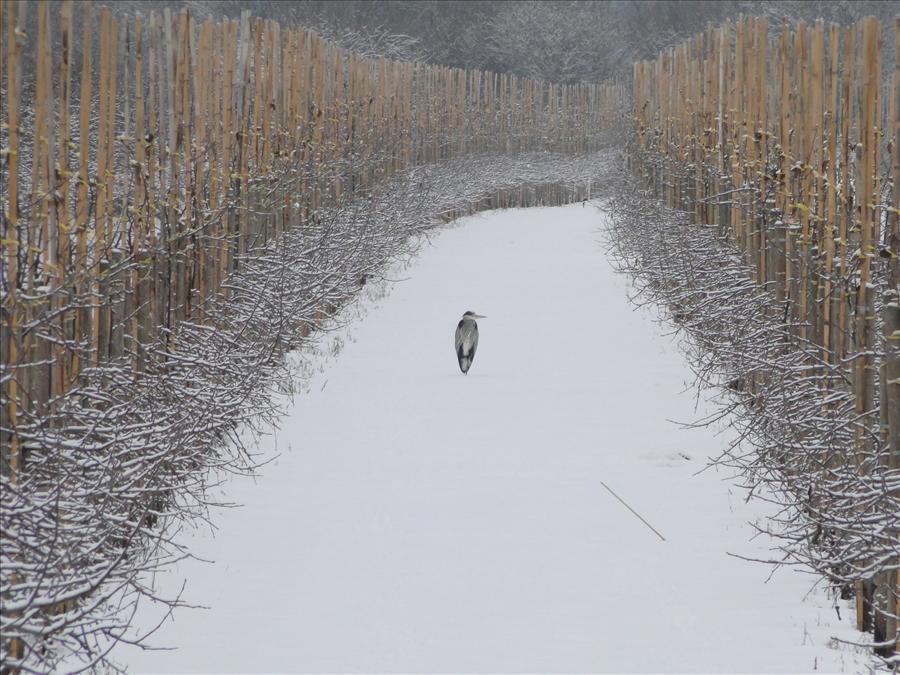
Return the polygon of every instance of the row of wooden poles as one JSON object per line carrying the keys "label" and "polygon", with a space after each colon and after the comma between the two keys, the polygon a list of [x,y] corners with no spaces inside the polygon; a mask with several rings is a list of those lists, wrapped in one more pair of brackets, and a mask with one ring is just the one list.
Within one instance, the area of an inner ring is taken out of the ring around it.
{"label": "row of wooden poles", "polygon": [[[84,369],[128,358],[135,373],[141,372],[144,346],[167,340],[181,320],[204,321],[204,299],[222,291],[222,284],[250,248],[317,217],[319,212],[405,168],[472,153],[587,152],[597,149],[599,133],[621,117],[629,91],[617,84],[557,85],[503,74],[377,59],[363,59],[327,43],[314,33],[243,14],[239,20],[199,21],[185,10],[117,20],[108,8],[94,8],[90,2],[2,0],[0,10],[3,132],[2,205],[2,408],[3,450],[0,468],[15,479],[22,466],[16,431],[26,418],[37,424],[77,382]],[[24,28],[27,12],[37,12],[38,34],[27,35]],[[259,209],[267,210],[260,229]]]}
{"label": "row of wooden poles", "polygon": [[[695,223],[719,224],[743,250],[756,281],[771,290],[799,338],[819,346],[822,360],[847,374],[859,416],[869,415],[889,451],[880,456],[893,469],[900,469],[900,382],[897,378],[898,318],[890,300],[900,281],[900,63],[900,17],[893,26],[894,69],[885,69],[885,28],[872,17],[843,28],[819,23],[772,26],[765,18],[743,17],[737,22],[711,28],[681,45],[635,65],[633,86],[636,139],[643,158],[641,170],[668,204],[690,212]],[[874,293],[886,290],[884,326],[889,333],[886,340],[875,334]],[[859,629],[870,628],[871,612],[865,611],[864,592],[857,593]],[[900,571],[893,574],[893,606],[881,608],[895,617]],[[880,411],[875,411],[875,369],[881,369]],[[897,640],[897,622],[889,621],[885,640]],[[857,435],[857,456],[865,454],[866,435]],[[876,364],[876,345],[884,345],[885,359]]]}

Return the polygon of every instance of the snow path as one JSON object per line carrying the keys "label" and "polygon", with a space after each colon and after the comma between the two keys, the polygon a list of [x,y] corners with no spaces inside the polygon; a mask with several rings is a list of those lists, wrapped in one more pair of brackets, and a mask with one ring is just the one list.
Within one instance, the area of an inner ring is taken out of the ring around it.
{"label": "snow path", "polygon": [[[784,569],[766,584],[770,569],[726,554],[768,557],[767,546],[744,522],[766,512],[714,470],[694,475],[726,442],[709,429],[683,430],[666,419],[697,420],[693,395],[683,390],[691,377],[672,339],[626,301],[627,280],[612,273],[597,242],[604,218],[594,207],[575,207],[501,211],[468,218],[439,233],[384,300],[353,328],[341,354],[313,379],[310,394],[298,396],[281,430],[264,445],[283,454],[255,481],[234,479],[227,484],[227,497],[245,506],[214,513],[217,534],[204,530],[185,535],[192,552],[216,564],[186,561],[157,580],[163,592],[173,593],[187,577],[186,600],[212,609],[181,609],[150,641],[176,651],[148,652],[122,647],[114,654],[134,672],[597,672],[796,672],[856,670],[865,658],[847,648],[828,648],[829,636],[855,639],[844,605],[842,622],[821,590],[808,595],[811,577]],[[455,323],[468,308],[482,314],[479,349],[469,376],[460,375],[451,346]],[[667,538],[664,543],[602,488],[603,480]],[[146,607],[137,621],[152,626],[155,610]]]}

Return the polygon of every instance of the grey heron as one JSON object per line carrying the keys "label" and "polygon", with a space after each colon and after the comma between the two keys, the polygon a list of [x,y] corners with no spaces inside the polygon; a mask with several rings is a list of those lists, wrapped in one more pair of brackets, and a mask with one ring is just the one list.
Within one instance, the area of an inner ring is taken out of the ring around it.
{"label": "grey heron", "polygon": [[466,311],[458,323],[455,334],[455,349],[459,364],[460,369],[463,374],[467,374],[474,358],[478,343],[478,328],[476,319],[488,318],[471,311]]}

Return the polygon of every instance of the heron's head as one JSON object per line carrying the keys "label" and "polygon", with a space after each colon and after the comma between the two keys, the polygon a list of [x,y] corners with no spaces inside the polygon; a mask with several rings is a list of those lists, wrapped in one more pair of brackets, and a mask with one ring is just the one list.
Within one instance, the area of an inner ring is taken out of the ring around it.
{"label": "heron's head", "polygon": [[471,320],[487,318],[486,316],[478,314],[472,311],[466,311],[463,315],[463,319],[471,319]]}

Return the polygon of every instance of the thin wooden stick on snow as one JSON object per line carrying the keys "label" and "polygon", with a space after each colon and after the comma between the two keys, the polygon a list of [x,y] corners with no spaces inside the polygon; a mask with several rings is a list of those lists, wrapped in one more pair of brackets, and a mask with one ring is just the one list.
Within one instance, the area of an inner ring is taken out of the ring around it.
{"label": "thin wooden stick on snow", "polygon": [[603,481],[599,481],[604,487],[638,518],[660,538],[661,540],[666,541],[664,536],[630,506],[617,494],[607,485]]}

